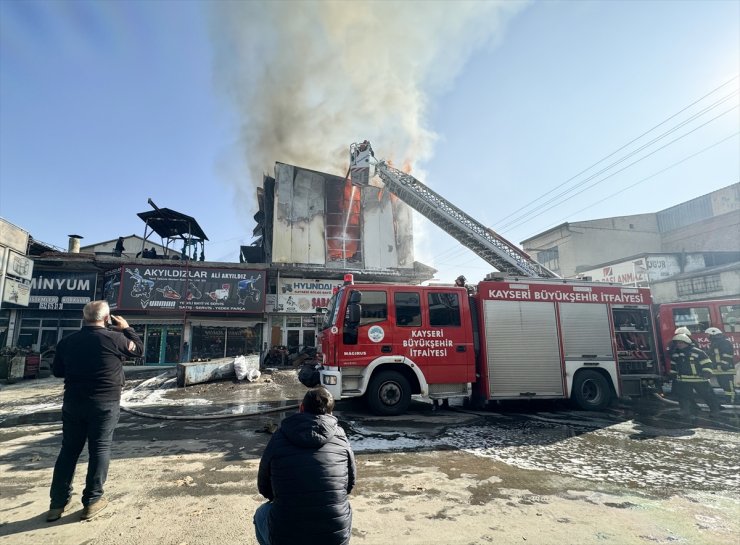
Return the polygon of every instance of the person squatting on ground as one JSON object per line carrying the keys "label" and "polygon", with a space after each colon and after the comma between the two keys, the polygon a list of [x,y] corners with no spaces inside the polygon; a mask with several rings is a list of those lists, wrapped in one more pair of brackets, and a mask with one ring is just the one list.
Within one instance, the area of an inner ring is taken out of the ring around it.
{"label": "person squatting on ground", "polygon": [[670,357],[671,369],[670,374],[674,380],[674,388],[679,400],[680,414],[686,416],[698,412],[698,407],[694,398],[695,393],[703,399],[709,407],[711,415],[715,415],[720,409],[720,405],[711,388],[709,378],[713,375],[712,362],[707,355],[693,344],[691,338],[683,333],[674,336],[672,340],[674,345]]}
{"label": "person squatting on ground", "polygon": [[735,403],[735,396],[734,379],[736,370],[734,364],[734,351],[731,341],[725,337],[720,329],[715,327],[710,327],[704,331],[710,337],[710,346],[707,352],[708,356],[713,360],[714,368],[714,374],[719,385],[724,391],[729,400],[730,405]]}
{"label": "person squatting on ground", "polygon": [[346,435],[332,414],[335,403],[331,393],[322,386],[307,391],[298,413],[286,418],[270,440],[261,458],[258,475],[258,490],[269,501],[257,508],[253,520],[259,545],[345,545],[350,542],[352,514],[348,496],[355,484],[356,470],[354,455]]}
{"label": "person squatting on ground", "polygon": [[[82,520],[91,519],[109,504],[103,493],[103,486],[107,477],[113,433],[119,418],[121,391],[124,383],[123,360],[127,357],[142,357],[143,342],[123,317],[111,316],[108,304],[104,301],[94,301],[86,304],[83,310],[84,325],[81,330],[63,339],[58,343],[52,368],[54,376],[64,378],[64,394],[62,410],[62,446],[55,464],[50,492],[51,501],[47,521],[57,521],[70,504],[73,479],[79,455],[87,441],[89,457],[85,487],[82,494]],[[115,330],[106,329],[105,323],[111,321]]]}

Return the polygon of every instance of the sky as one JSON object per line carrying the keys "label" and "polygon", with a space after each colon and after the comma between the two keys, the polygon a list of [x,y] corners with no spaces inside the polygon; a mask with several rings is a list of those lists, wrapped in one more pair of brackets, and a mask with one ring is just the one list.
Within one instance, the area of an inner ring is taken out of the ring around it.
{"label": "sky", "polygon": [[[410,159],[416,177],[470,215],[516,244],[560,223],[657,211],[740,181],[740,116],[738,105],[740,62],[740,3],[735,1],[585,2],[359,2],[351,12],[337,2],[79,1],[0,1],[0,215],[43,242],[66,248],[68,234],[81,234],[83,245],[133,234],[144,235],[144,224],[135,214],[151,209],[146,200],[194,216],[210,239],[205,248],[208,261],[238,261],[239,245],[252,242],[257,185],[277,160],[343,175],[341,157],[351,142],[371,138],[377,156]],[[438,269],[437,280],[451,282],[459,273],[475,281],[493,269],[422,217],[415,218],[415,259]]]}

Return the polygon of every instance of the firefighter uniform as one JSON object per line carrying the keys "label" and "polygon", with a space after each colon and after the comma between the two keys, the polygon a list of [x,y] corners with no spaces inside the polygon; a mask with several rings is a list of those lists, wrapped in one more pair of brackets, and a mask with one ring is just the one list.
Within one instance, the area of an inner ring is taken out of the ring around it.
{"label": "firefighter uniform", "polygon": [[732,344],[722,333],[718,328],[709,328],[704,332],[710,336],[710,346],[707,352],[713,362],[713,366],[714,374],[720,387],[724,390],[732,405],[735,400],[734,375],[735,375],[734,360],[734,352]]}
{"label": "firefighter uniform", "polygon": [[687,416],[691,413],[699,411],[694,398],[694,393],[703,399],[709,407],[710,414],[714,414],[720,410],[720,405],[711,388],[708,378],[713,375],[712,360],[701,350],[692,344],[688,336],[679,334],[672,339],[677,342],[671,354],[671,374],[674,379],[674,386],[678,397],[681,414]]}

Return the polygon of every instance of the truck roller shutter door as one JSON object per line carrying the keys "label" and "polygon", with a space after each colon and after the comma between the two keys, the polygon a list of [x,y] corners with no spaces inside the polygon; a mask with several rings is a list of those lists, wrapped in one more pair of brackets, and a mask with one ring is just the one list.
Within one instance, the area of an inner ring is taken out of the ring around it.
{"label": "truck roller shutter door", "polygon": [[488,362],[489,390],[491,398],[518,398],[524,393],[532,393],[543,397],[563,395],[561,360],[554,303],[539,302],[498,301],[486,300],[484,304],[484,313]]}
{"label": "truck roller shutter door", "polygon": [[614,360],[607,305],[600,304],[560,303],[560,314],[564,348],[566,361],[589,359],[590,360]]}

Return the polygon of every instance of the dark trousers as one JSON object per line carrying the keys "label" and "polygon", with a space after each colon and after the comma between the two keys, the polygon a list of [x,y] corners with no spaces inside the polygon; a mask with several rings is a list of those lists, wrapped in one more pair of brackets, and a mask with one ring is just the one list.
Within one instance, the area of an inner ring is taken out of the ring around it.
{"label": "dark trousers", "polygon": [[59,508],[64,506],[71,496],[73,479],[78,459],[87,441],[89,457],[85,489],[82,495],[82,504],[86,506],[102,497],[109,466],[113,432],[118,422],[120,411],[119,400],[107,401],[96,401],[88,399],[65,397],[63,405],[63,432],[62,447],[55,465],[50,493],[50,508]]}
{"label": "dark trousers", "polygon": [[734,403],[735,396],[734,379],[734,371],[732,374],[716,373],[715,376],[717,381],[719,385],[725,392],[728,397],[731,404]]}
{"label": "dark trousers", "polygon": [[720,410],[720,405],[708,381],[698,381],[696,382],[676,380],[674,383],[679,402],[680,412],[685,415],[699,410],[694,397],[695,392],[708,406],[711,413]]}

